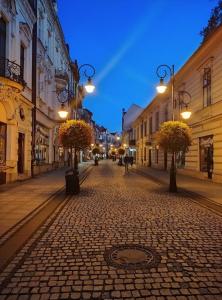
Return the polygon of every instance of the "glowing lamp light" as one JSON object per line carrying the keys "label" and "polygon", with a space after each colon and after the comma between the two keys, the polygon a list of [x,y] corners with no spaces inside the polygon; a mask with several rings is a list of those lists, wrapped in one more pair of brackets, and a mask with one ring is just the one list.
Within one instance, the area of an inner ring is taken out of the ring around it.
{"label": "glowing lamp light", "polygon": [[85,85],[85,89],[87,93],[93,93],[95,89],[95,87],[92,82],[92,80],[89,76],[87,84]]}
{"label": "glowing lamp light", "polygon": [[65,119],[67,118],[68,114],[68,112],[65,108],[64,104],[61,104],[61,107],[59,111],[58,112],[60,118]]}
{"label": "glowing lamp light", "polygon": [[187,110],[186,110],[182,112],[181,111],[181,115],[183,119],[189,119],[191,115],[191,111]]}
{"label": "glowing lamp light", "polygon": [[159,85],[156,87],[158,93],[162,94],[166,91],[167,87],[164,83],[163,78],[161,78],[160,81]]}

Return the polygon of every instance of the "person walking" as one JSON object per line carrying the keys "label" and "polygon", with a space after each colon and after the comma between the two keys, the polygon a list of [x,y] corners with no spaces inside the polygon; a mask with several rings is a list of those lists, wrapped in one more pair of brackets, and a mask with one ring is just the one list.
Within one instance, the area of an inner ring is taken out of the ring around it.
{"label": "person walking", "polygon": [[125,173],[129,173],[128,166],[129,162],[129,158],[127,154],[124,158],[125,169]]}

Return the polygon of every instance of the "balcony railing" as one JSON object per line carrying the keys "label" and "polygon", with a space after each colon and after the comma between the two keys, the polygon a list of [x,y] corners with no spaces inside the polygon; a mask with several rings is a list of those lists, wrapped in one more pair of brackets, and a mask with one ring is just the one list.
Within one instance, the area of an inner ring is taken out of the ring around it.
{"label": "balcony railing", "polygon": [[0,57],[0,76],[7,78],[20,84],[24,86],[26,85],[26,84],[23,78],[23,71],[21,67],[22,66],[20,66],[14,62],[13,62],[6,58],[2,57]]}

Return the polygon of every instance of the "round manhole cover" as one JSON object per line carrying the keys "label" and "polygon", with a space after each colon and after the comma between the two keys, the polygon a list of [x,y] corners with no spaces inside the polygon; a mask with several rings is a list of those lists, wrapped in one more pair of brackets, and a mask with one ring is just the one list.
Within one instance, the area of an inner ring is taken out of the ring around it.
{"label": "round manhole cover", "polygon": [[119,246],[114,246],[110,249],[105,252],[104,256],[107,263],[108,264],[117,268],[132,269],[146,269],[150,268],[155,267],[159,264],[160,260],[160,257],[158,253],[151,248],[138,245],[123,245]]}

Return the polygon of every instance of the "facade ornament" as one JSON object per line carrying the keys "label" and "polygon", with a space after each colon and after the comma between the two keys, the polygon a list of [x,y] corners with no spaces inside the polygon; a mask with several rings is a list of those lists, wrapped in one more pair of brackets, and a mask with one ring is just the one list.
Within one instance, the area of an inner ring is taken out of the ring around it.
{"label": "facade ornament", "polygon": [[5,101],[13,100],[16,101],[16,102],[20,100],[20,92],[17,88],[13,87],[3,84],[1,84],[0,87],[0,101],[4,102]]}

